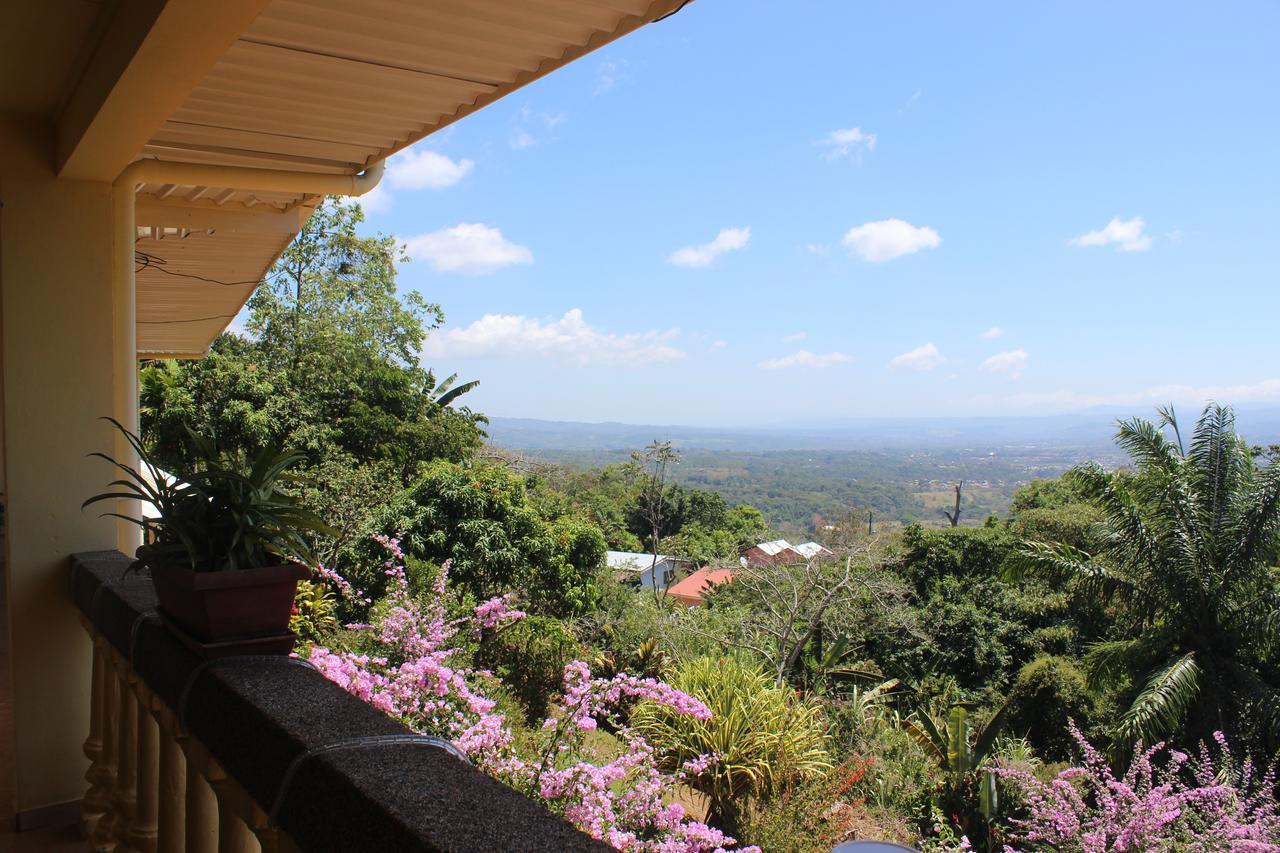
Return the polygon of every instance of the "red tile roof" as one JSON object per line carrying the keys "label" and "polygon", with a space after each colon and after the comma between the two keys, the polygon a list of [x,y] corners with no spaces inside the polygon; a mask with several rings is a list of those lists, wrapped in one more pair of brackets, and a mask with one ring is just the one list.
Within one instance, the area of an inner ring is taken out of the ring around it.
{"label": "red tile roof", "polygon": [[698,569],[685,578],[668,588],[667,593],[686,605],[695,606],[703,603],[703,593],[714,585],[730,582],[733,577],[733,569]]}

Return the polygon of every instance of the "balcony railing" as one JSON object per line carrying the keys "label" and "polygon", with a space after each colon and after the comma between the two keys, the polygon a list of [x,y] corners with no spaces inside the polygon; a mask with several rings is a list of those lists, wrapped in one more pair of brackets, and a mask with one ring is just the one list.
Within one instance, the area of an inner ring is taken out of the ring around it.
{"label": "balcony railing", "polygon": [[349,694],[297,659],[251,656],[204,661],[187,649],[158,622],[150,580],[125,573],[128,560],[116,551],[77,555],[72,561],[72,593],[94,645],[90,731],[83,748],[90,762],[81,824],[94,849],[170,853],[267,853],[297,851],[609,851],[536,803],[478,771],[441,742],[422,737]]}

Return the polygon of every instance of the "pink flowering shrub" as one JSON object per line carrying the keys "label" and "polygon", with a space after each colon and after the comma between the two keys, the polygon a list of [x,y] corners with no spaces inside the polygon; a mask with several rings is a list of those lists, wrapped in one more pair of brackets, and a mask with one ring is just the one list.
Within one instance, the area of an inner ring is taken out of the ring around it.
{"label": "pink flowering shrub", "polygon": [[[492,676],[457,663],[460,651],[455,639],[465,629],[476,639],[524,617],[506,596],[490,598],[462,619],[447,620],[445,611],[448,565],[443,566],[428,604],[411,597],[398,541],[379,539],[390,554],[383,567],[389,580],[387,601],[367,630],[380,654],[363,654],[314,646],[307,657],[319,671],[349,692],[405,722],[416,731],[448,738],[479,768],[545,804],[585,832],[621,850],[684,853],[723,850],[736,842],[715,828],[687,819],[682,805],[668,802],[675,786],[710,767],[714,756],[699,756],[673,775],[660,772],[651,746],[617,720],[614,710],[627,700],[647,700],[702,720],[711,716],[703,703],[661,682],[621,673],[611,679],[593,678],[586,663],[577,660],[565,667],[562,712],[545,720],[532,745],[519,749],[508,722],[484,692],[483,683]],[[592,756],[584,740],[602,718],[610,721],[622,749],[606,762]]]}
{"label": "pink flowering shrub", "polygon": [[[1013,846],[1006,846],[1005,851],[1030,850],[1079,851],[1083,853],[1135,853],[1139,851],[1239,851],[1280,853],[1280,815],[1272,792],[1276,781],[1274,767],[1255,781],[1252,761],[1236,766],[1221,732],[1214,735],[1220,751],[1216,763],[1203,743],[1197,760],[1178,750],[1166,750],[1163,743],[1145,749],[1139,744],[1124,778],[1116,779],[1103,755],[1093,748],[1072,723],[1070,732],[1084,754],[1084,766],[1068,768],[1046,783],[1025,770],[997,769],[997,776],[1018,790],[1031,815],[1026,820],[1014,821]],[[1168,756],[1158,766],[1153,760],[1166,751]]]}

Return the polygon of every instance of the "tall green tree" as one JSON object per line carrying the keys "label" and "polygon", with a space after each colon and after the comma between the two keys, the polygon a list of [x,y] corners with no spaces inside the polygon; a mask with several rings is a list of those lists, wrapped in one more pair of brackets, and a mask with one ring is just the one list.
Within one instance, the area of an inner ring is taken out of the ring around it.
{"label": "tall green tree", "polygon": [[1092,646],[1085,660],[1093,684],[1128,683],[1131,702],[1114,729],[1118,754],[1138,739],[1148,742],[1171,736],[1200,739],[1220,729],[1269,751],[1280,741],[1280,676],[1275,661],[1280,632],[1280,608],[1276,564],[1280,523],[1280,466],[1258,467],[1246,442],[1236,432],[1232,409],[1210,404],[1204,411],[1186,445],[1173,410],[1160,408],[1156,422],[1135,418],[1120,423],[1116,441],[1131,457],[1134,471],[1107,471],[1094,464],[1077,468],[1068,475],[1072,485],[1096,504],[1102,515],[1088,550],[1064,543],[1027,542],[1022,549],[1022,568],[1074,581],[1114,610],[1115,636]]}
{"label": "tall green tree", "polygon": [[[594,603],[596,575],[604,561],[606,546],[603,534],[592,524],[567,515],[548,523],[529,500],[524,481],[503,465],[465,466],[439,460],[426,465],[416,481],[375,514],[369,530],[398,538],[409,557],[434,565],[452,560],[451,580],[478,600],[518,589],[537,612],[560,616],[582,613]],[[380,547],[371,537],[361,537],[344,556],[343,569],[349,578],[368,593],[381,595],[385,582]]]}
{"label": "tall green tree", "polygon": [[323,383],[317,393],[340,393],[370,362],[416,369],[419,365],[418,355],[428,332],[444,321],[442,309],[416,292],[397,293],[397,264],[408,260],[393,236],[366,237],[356,233],[364,218],[359,206],[330,198],[316,210],[250,300],[247,330],[259,343],[264,364],[287,370],[296,386],[304,380]]}
{"label": "tall green tree", "polygon": [[[181,470],[191,464],[190,430],[231,452],[255,453],[275,443],[299,449],[307,456],[310,481],[306,497],[346,539],[370,519],[371,513],[414,479],[422,465],[438,457],[460,462],[482,442],[485,419],[462,405],[462,397],[477,385],[451,376],[441,381],[418,358],[426,336],[443,320],[440,308],[415,292],[397,292],[395,271],[404,258],[394,238],[358,234],[363,217],[359,206],[331,199],[324,201],[248,302],[247,336],[227,332],[217,340],[205,360],[149,363],[140,372],[142,436],[162,464]],[[316,543],[318,552],[330,560],[343,542]]]}

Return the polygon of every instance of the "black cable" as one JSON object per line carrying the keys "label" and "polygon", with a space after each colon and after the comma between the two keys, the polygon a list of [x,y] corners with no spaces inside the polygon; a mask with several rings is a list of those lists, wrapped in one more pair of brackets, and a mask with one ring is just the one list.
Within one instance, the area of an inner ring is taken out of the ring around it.
{"label": "black cable", "polygon": [[141,264],[135,267],[135,274],[147,269],[151,269],[175,277],[188,278],[220,286],[235,287],[252,285],[256,286],[262,283],[260,279],[232,282],[228,282],[188,273],[179,272],[165,268],[168,262],[160,257],[135,249],[135,264]]}
{"label": "black cable", "polygon": [[204,317],[187,319],[165,320],[137,320],[138,325],[155,325],[178,324],[202,322],[220,319],[233,319],[237,314],[222,314]]}
{"label": "black cable", "polygon": [[692,0],[684,0],[681,5],[670,12],[655,19],[654,19],[652,23],[657,23],[665,20],[673,16],[683,10]]}

